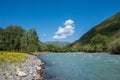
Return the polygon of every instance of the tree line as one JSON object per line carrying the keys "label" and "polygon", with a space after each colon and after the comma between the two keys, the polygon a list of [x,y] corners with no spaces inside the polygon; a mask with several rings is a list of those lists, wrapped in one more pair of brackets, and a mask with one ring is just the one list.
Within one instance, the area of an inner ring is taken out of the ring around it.
{"label": "tree line", "polygon": [[98,34],[90,40],[89,44],[85,46],[80,46],[72,47],[69,45],[68,45],[64,47],[57,46],[50,44],[45,44],[40,41],[39,42],[39,38],[35,29],[36,28],[34,28],[27,30],[23,29],[21,26],[15,25],[16,26],[12,25],[10,25],[5,28],[0,28],[0,51],[10,51],[27,52],[39,52],[43,51],[54,52],[77,52],[81,51],[90,52],[107,52],[118,53],[119,55],[120,51],[120,37],[119,33],[116,37],[117,39],[111,43],[110,42],[109,38],[106,36],[99,34]]}
{"label": "tree line", "polygon": [[20,26],[8,25],[10,26],[8,26],[5,28],[0,28],[0,51],[13,51],[28,52],[37,51],[39,50],[40,42],[38,38],[38,36],[34,28],[27,31]]}
{"label": "tree line", "polygon": [[61,52],[62,50],[62,48],[61,47],[50,44],[43,44],[40,40],[39,42],[39,38],[35,29],[36,28],[34,28],[27,30],[23,29],[21,26],[15,25],[10,25],[5,28],[0,28],[0,51],[11,51],[26,52],[38,52],[42,51],[55,52]]}

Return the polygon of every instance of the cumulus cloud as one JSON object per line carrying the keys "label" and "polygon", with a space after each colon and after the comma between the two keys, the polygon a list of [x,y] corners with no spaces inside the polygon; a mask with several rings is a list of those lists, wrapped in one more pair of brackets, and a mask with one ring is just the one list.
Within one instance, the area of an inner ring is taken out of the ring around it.
{"label": "cumulus cloud", "polygon": [[74,26],[73,25],[74,21],[70,19],[71,20],[66,20],[64,24],[64,27],[59,27],[58,30],[53,37],[53,39],[60,39],[67,38],[69,36],[73,35],[74,31]]}
{"label": "cumulus cloud", "polygon": [[71,25],[75,22],[74,21],[70,19],[71,20],[66,20],[64,24],[65,25]]}

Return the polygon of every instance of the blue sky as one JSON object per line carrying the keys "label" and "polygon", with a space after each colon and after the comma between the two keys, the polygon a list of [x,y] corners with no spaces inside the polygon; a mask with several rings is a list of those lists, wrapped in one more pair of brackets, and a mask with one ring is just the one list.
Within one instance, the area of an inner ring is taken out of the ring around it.
{"label": "blue sky", "polygon": [[65,41],[72,42],[78,39],[85,33],[93,27],[103,21],[107,18],[117,13],[118,12],[120,12],[120,0],[0,0],[0,27],[6,28],[5,27],[11,24],[15,25],[19,25],[23,27],[23,28],[27,30],[33,28],[35,28],[38,34],[39,38],[42,42],[47,41],[54,41],[58,40],[61,41]]}

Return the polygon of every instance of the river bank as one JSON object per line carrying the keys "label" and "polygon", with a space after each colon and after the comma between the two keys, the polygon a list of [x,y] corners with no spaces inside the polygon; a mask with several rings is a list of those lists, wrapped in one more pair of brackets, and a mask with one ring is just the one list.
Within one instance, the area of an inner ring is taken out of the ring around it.
{"label": "river bank", "polygon": [[18,63],[20,62],[16,63],[2,64],[1,63],[0,72],[0,80],[43,80],[43,74],[42,76],[43,72],[42,65],[44,64],[37,56],[33,55],[28,55],[28,57],[24,62]]}

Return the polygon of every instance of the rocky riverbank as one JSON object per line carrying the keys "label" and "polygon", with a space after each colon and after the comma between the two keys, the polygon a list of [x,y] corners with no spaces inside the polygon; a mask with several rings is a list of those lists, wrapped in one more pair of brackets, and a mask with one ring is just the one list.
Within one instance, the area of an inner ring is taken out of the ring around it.
{"label": "rocky riverbank", "polygon": [[42,66],[44,63],[38,58],[36,57],[38,56],[30,55],[29,55],[28,59],[21,63],[17,62],[19,63],[5,64],[0,65],[0,80],[43,80],[43,74],[42,76],[43,72]]}

